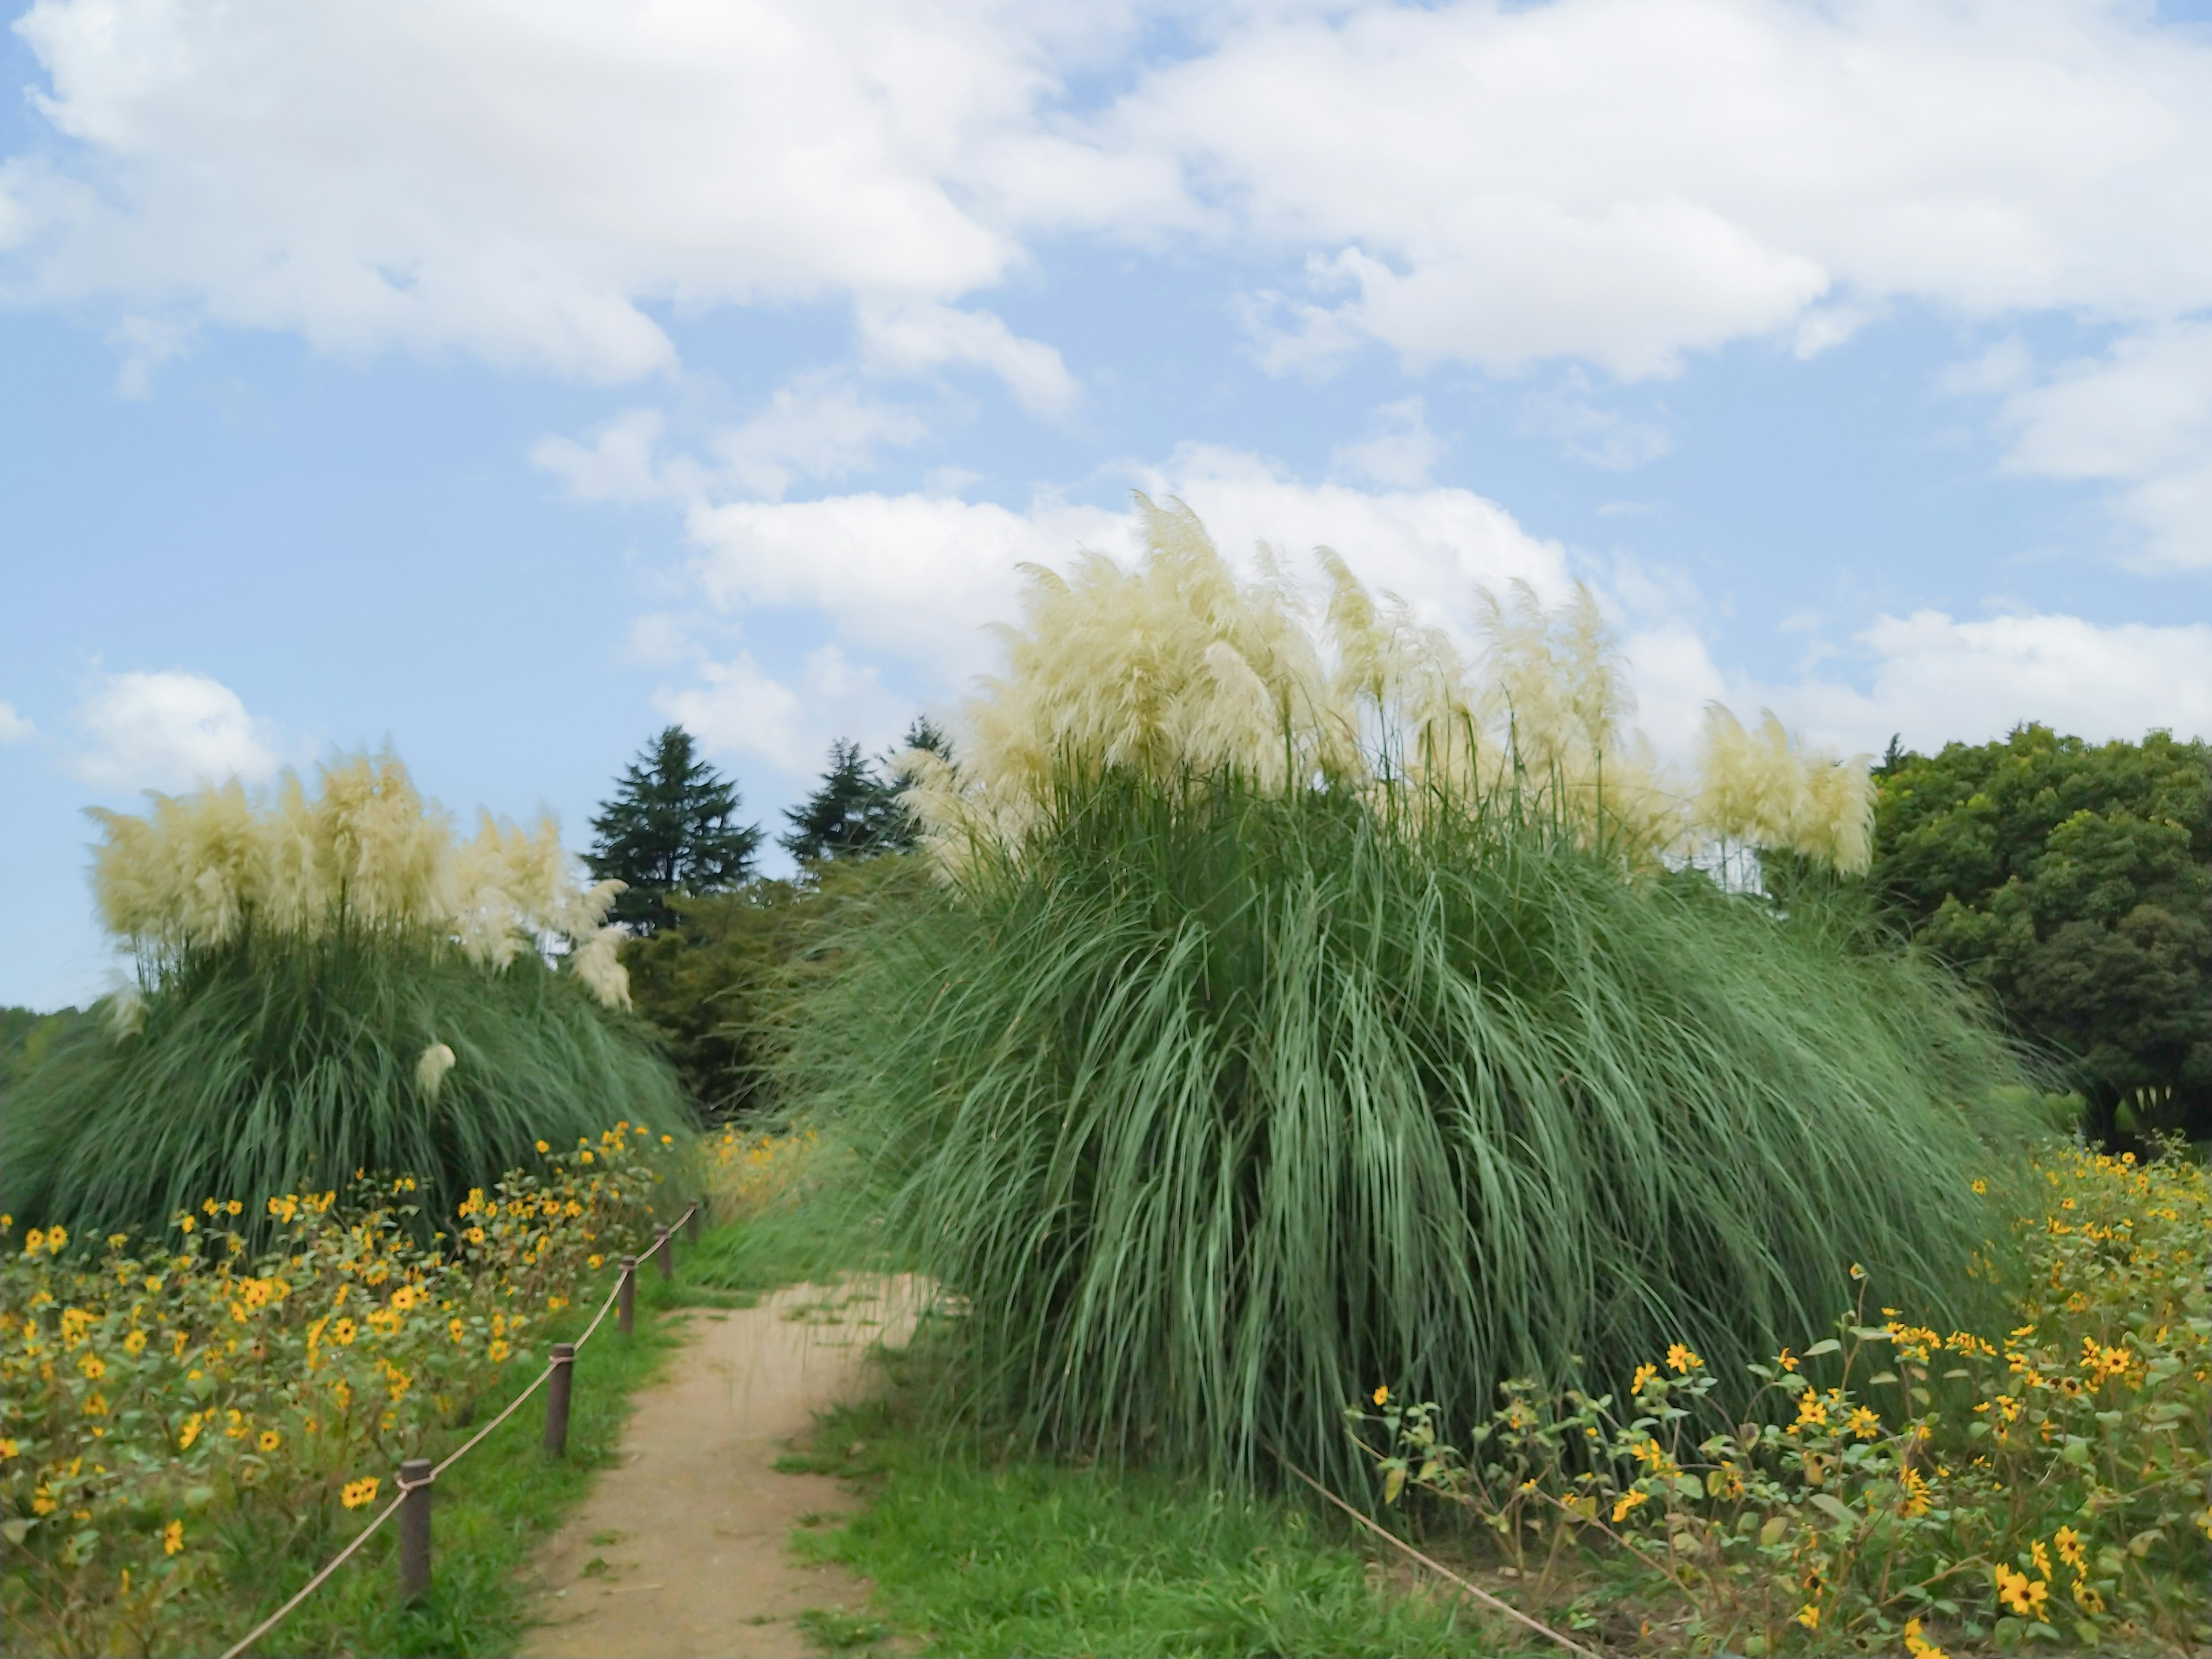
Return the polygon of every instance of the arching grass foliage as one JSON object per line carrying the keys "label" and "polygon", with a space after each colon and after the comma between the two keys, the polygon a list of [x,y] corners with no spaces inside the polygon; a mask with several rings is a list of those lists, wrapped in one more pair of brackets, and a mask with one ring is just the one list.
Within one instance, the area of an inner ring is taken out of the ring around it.
{"label": "arching grass foliage", "polygon": [[[580,979],[526,952],[501,969],[430,941],[338,933],[313,938],[251,936],[173,960],[143,1000],[139,1029],[119,1034],[110,1022],[88,1023],[6,1097],[0,1204],[22,1224],[62,1224],[81,1239],[131,1226],[158,1229],[209,1195],[243,1200],[250,1224],[271,1194],[344,1189],[358,1169],[415,1175],[426,1214],[447,1224],[471,1186],[492,1187],[503,1172],[533,1161],[539,1141],[558,1151],[623,1117],[662,1133],[688,1131],[690,1114],[671,1069],[643,1038],[599,1006]],[[440,1043],[453,1054],[451,1067],[434,1075],[422,1057]]]}
{"label": "arching grass foliage", "polygon": [[1698,874],[1630,866],[1580,835],[1488,802],[1395,787],[1261,794],[1225,781],[1108,777],[1058,790],[1018,844],[979,841],[943,887],[878,915],[836,983],[812,1000],[793,1051],[793,1083],[874,1165],[891,1247],[965,1303],[952,1327],[963,1404],[1063,1449],[1162,1456],[1236,1480],[1271,1468],[1270,1446],[1350,1487],[1366,1479],[1341,1430],[1342,1404],[1383,1379],[1464,1423],[1486,1419],[1505,1377],[1625,1379],[1634,1361],[1686,1340],[1725,1378],[1843,1311],[1863,1261],[1890,1304],[1962,1317],[1975,1254],[2002,1232],[1969,1183],[1986,1171],[1990,1090],[2017,1075],[2004,1044],[1937,971],[1863,942],[1809,903],[1789,915]]}

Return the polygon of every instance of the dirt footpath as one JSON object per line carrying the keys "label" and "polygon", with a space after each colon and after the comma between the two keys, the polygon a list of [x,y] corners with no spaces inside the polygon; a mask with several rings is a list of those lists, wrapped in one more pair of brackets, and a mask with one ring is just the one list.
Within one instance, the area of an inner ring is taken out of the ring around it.
{"label": "dirt footpath", "polygon": [[750,1310],[687,1310],[693,1340],[672,1359],[665,1379],[638,1395],[617,1465],[599,1474],[589,1495],[538,1559],[532,1614],[544,1623],[526,1636],[520,1652],[546,1659],[737,1659],[803,1655],[816,1650],[792,1620],[809,1608],[864,1614],[867,1585],[839,1568],[803,1566],[792,1560],[787,1540],[803,1515],[845,1513],[855,1505],[832,1477],[777,1473],[772,1465],[811,1426],[813,1413],[867,1383],[861,1361],[871,1343],[902,1344],[912,1332],[917,1305],[910,1281],[857,1281],[831,1291],[811,1285],[780,1291]]}

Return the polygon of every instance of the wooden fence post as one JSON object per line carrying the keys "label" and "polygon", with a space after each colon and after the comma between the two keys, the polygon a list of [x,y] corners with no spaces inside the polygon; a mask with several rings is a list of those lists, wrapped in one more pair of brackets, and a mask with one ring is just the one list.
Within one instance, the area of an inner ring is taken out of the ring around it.
{"label": "wooden fence post", "polygon": [[410,1607],[428,1599],[431,1586],[431,1515],[433,1466],[428,1459],[410,1459],[403,1462],[398,1474],[404,1496],[398,1516],[400,1592],[403,1603]]}
{"label": "wooden fence post", "polygon": [[673,1272],[673,1242],[672,1231],[663,1229],[659,1234],[653,1251],[658,1261],[660,1276],[664,1282],[671,1280]]}
{"label": "wooden fence post", "polygon": [[617,1293],[617,1311],[619,1329],[625,1336],[632,1334],[634,1324],[634,1297],[637,1257],[626,1255],[621,1259],[621,1274]]}
{"label": "wooden fence post", "polygon": [[548,1380],[548,1395],[544,1442],[546,1451],[555,1456],[565,1456],[575,1349],[573,1344],[562,1342],[551,1345],[551,1370]]}

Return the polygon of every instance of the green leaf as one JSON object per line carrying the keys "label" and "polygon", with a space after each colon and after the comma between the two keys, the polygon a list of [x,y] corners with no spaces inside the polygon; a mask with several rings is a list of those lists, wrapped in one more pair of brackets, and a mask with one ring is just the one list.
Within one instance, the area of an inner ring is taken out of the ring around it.
{"label": "green leaf", "polygon": [[1778,1545],[1785,1536],[1790,1526],[1790,1517],[1785,1515],[1776,1515],[1769,1517],[1759,1529],[1759,1540],[1762,1546],[1770,1547]]}
{"label": "green leaf", "polygon": [[2091,1461],[2090,1449],[2087,1443],[2079,1437],[2068,1436],[2060,1453],[2061,1461],[2077,1468],[2086,1468]]}
{"label": "green leaf", "polygon": [[1394,1503],[1401,1494],[1407,1478],[1407,1471],[1403,1466],[1391,1468],[1386,1477],[1384,1493],[1384,1500],[1386,1506]]}
{"label": "green leaf", "polygon": [[1859,1517],[1833,1495],[1825,1492],[1817,1492],[1812,1495],[1810,1501],[1813,1505],[1829,1516],[1845,1531],[1856,1530]]}
{"label": "green leaf", "polygon": [[1876,1374],[1869,1379],[1869,1386],[1879,1386],[1894,1384],[1899,1380],[1894,1372],[1886,1370]]}
{"label": "green leaf", "polygon": [[12,1517],[0,1523],[0,1536],[4,1536],[9,1543],[20,1546],[32,1528],[38,1524],[34,1519],[25,1517]]}
{"label": "green leaf", "polygon": [[1805,1351],[1805,1357],[1811,1358],[1839,1352],[1842,1345],[1837,1339],[1830,1338],[1814,1344]]}

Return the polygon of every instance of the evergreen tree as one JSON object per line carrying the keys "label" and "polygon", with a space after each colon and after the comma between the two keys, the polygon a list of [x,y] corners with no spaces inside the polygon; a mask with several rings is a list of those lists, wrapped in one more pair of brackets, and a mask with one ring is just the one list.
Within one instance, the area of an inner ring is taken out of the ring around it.
{"label": "evergreen tree", "polygon": [[779,838],[779,843],[803,865],[911,850],[918,840],[918,828],[897,798],[911,780],[897,763],[897,754],[920,748],[949,757],[950,749],[945,736],[925,715],[915,719],[899,750],[884,755],[872,763],[863,761],[858,744],[843,738],[833,742],[823,781],[805,803],[785,812],[793,831]]}
{"label": "evergreen tree", "polygon": [[597,838],[586,860],[596,879],[618,878],[629,884],[613,906],[611,918],[647,933],[675,919],[665,898],[671,893],[703,894],[732,890],[750,876],[762,833],[758,825],[735,822],[742,799],[736,787],[696,757],[694,739],[681,726],[666,727],[623,773],[614,793],[591,823]]}

